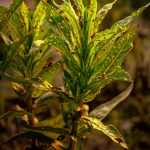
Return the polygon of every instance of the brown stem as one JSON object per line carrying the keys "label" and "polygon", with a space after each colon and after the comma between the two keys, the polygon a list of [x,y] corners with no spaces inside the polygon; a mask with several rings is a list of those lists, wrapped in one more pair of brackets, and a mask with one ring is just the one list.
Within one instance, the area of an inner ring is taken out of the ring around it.
{"label": "brown stem", "polygon": [[[27,93],[28,91],[27,96],[28,111],[29,112],[33,115],[31,116],[29,116],[29,124],[30,126],[34,126],[34,118],[32,110],[33,112],[33,105],[32,92],[32,88],[29,86],[27,89]],[[34,139],[33,138],[32,143],[31,145],[33,150],[37,150],[38,148],[36,145],[36,143]]]}
{"label": "brown stem", "polygon": [[71,135],[70,144],[68,150],[77,150],[77,146],[78,138],[77,136],[78,132],[78,121],[80,117],[79,114],[79,112],[75,112],[75,113],[72,118],[72,126]]}

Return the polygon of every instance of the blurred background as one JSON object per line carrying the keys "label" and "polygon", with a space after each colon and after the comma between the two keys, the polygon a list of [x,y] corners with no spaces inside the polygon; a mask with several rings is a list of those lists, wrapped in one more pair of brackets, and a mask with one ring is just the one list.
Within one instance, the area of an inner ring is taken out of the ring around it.
{"label": "blurred background", "polygon": [[[134,81],[134,87],[132,92],[129,97],[117,106],[109,115],[103,122],[106,124],[111,124],[115,125],[125,138],[128,145],[131,150],[150,150],[150,7],[149,7],[133,22],[133,26],[138,25],[139,27],[134,43],[134,48],[127,57],[123,65],[125,69],[131,76]],[[150,2],[149,0],[118,0],[118,1],[102,23],[101,30],[108,28],[115,22],[123,18],[147,3]],[[84,145],[84,150],[123,150],[123,148],[116,144],[107,137],[99,132],[94,131],[88,135]],[[10,108],[19,103],[19,105],[24,105],[19,101],[17,96],[11,87],[11,83],[3,79],[0,79],[0,114],[2,114],[10,109]],[[128,85],[128,83],[120,82],[113,82],[105,87],[99,95],[89,104],[91,110],[100,104],[104,102],[108,101],[117,95],[125,89]],[[0,123],[0,138],[2,141],[13,135],[17,132],[16,125],[11,119],[6,122],[2,121]],[[49,105],[48,105],[44,115],[49,115],[54,117],[58,114],[59,110],[59,100],[57,100]],[[24,146],[17,144],[13,143],[13,144],[5,146],[2,150],[22,150]],[[26,2],[30,7],[33,11],[38,2],[37,0],[26,0]],[[0,0],[0,5],[9,7],[11,0]],[[100,8],[106,3],[111,2],[110,0],[98,0],[99,5],[97,6]],[[59,76],[54,81],[57,85],[61,85],[62,82]],[[58,4],[61,1],[57,0]],[[24,143],[24,141],[21,142]]]}

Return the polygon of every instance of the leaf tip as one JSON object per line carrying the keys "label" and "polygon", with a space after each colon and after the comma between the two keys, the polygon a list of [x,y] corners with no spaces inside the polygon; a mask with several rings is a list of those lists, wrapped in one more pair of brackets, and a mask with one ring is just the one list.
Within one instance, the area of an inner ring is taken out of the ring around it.
{"label": "leaf tip", "polygon": [[149,3],[145,5],[145,9],[146,8],[150,6],[150,1]]}

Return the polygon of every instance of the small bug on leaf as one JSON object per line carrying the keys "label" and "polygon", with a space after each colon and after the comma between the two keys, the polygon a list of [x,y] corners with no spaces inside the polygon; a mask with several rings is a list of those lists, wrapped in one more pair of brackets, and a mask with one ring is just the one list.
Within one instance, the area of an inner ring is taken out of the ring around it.
{"label": "small bug on leaf", "polygon": [[81,29],[83,26],[82,17],[80,15],[79,17],[79,22]]}
{"label": "small bug on leaf", "polygon": [[107,79],[107,77],[106,73],[103,73],[101,76],[102,79]]}
{"label": "small bug on leaf", "polygon": [[118,143],[122,143],[124,141],[120,138],[115,138],[116,141],[118,141]]}

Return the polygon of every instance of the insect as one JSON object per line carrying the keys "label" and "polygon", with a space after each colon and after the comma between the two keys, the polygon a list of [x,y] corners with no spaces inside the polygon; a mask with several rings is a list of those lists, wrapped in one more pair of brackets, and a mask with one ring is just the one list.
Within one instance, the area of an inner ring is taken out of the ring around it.
{"label": "insect", "polygon": [[83,24],[81,16],[79,16],[79,21],[81,29],[83,26]]}
{"label": "insect", "polygon": [[120,138],[116,138],[114,139],[120,143],[122,143],[124,141]]}
{"label": "insect", "polygon": [[107,77],[106,73],[102,73],[101,78],[103,79],[107,79]]}

